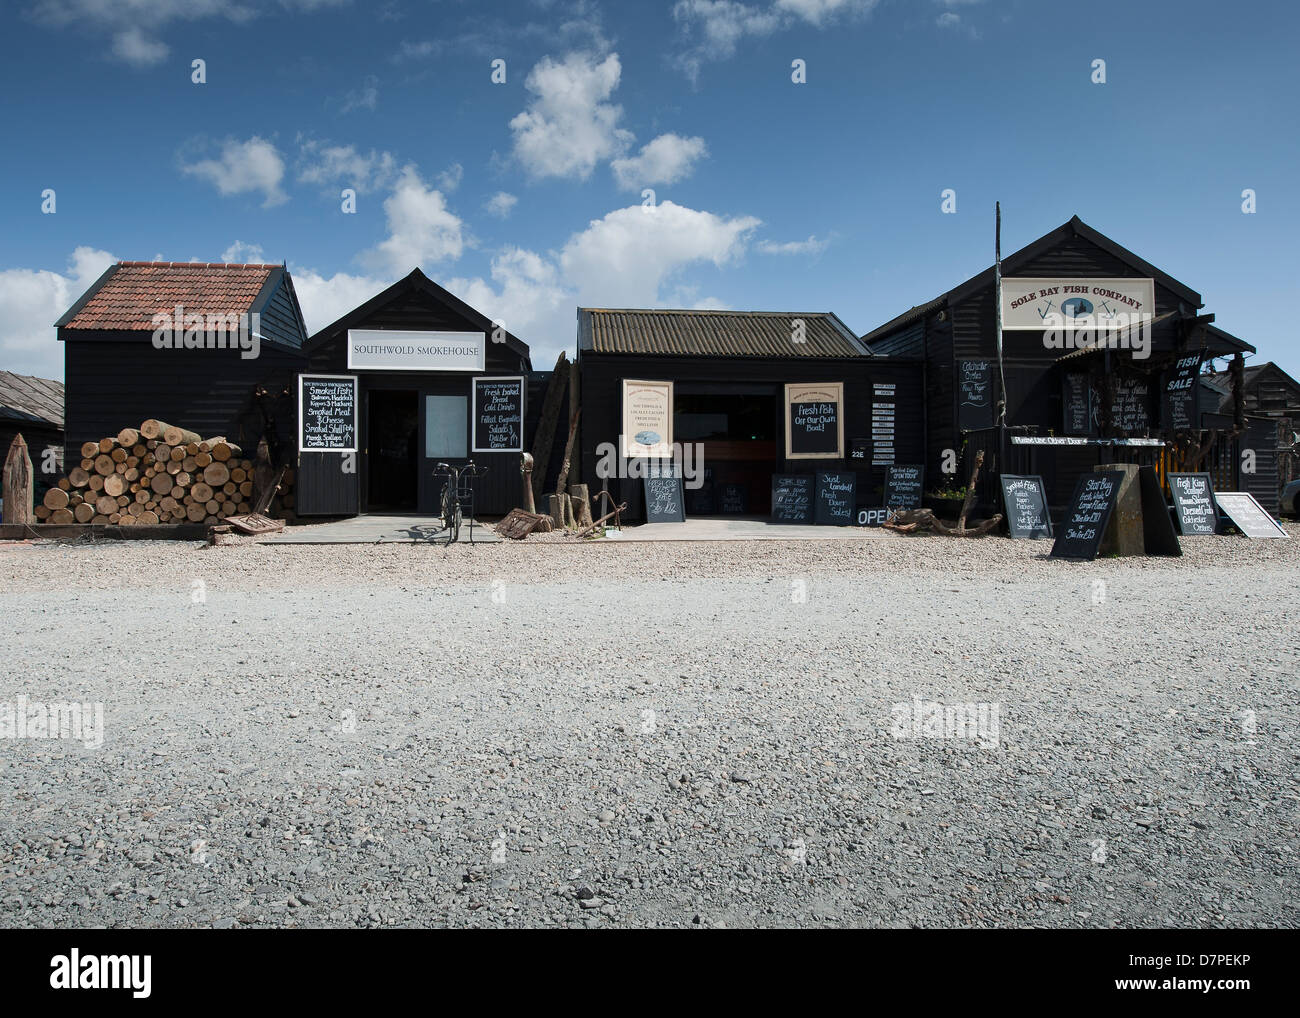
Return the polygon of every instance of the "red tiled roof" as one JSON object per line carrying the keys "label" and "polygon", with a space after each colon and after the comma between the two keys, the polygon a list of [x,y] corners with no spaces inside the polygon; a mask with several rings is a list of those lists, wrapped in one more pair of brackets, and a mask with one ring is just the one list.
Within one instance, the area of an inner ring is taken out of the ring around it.
{"label": "red tiled roof", "polygon": [[119,263],[103,284],[63,327],[69,329],[106,330],[153,330],[152,317],[159,313],[172,313],[177,305],[182,305],[185,314],[240,314],[249,311],[271,272],[281,266],[266,264],[150,262],[127,261]]}

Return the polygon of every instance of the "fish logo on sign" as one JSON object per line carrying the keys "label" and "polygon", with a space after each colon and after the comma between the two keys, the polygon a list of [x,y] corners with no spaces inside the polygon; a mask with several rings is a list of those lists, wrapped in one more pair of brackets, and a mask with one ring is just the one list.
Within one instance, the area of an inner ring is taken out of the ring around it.
{"label": "fish logo on sign", "polygon": [[1061,309],[1064,314],[1072,318],[1084,317],[1092,314],[1094,307],[1091,302],[1081,297],[1074,297],[1062,302]]}
{"label": "fish logo on sign", "polygon": [[647,429],[636,434],[634,439],[636,443],[646,446],[653,446],[657,444],[661,441],[661,436],[656,432]]}

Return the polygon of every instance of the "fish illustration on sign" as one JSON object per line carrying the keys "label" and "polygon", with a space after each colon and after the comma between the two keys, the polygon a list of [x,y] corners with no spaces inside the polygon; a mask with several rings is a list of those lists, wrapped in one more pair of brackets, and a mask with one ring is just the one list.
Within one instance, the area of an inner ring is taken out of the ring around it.
{"label": "fish illustration on sign", "polygon": [[1073,318],[1083,317],[1092,314],[1094,307],[1091,302],[1081,297],[1073,297],[1063,302],[1061,306],[1062,312],[1066,315]]}
{"label": "fish illustration on sign", "polygon": [[634,438],[635,442],[641,445],[650,446],[656,445],[661,441],[661,437],[657,432],[646,430],[636,434]]}

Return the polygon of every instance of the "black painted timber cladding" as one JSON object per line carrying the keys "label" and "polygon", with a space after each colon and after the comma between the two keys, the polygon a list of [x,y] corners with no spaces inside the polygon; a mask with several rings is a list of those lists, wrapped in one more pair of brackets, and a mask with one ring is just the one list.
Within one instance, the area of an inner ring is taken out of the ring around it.
{"label": "black painted timber cladding", "polygon": [[[339,322],[311,338],[306,373],[358,376],[359,449],[355,476],[344,475],[338,467],[342,453],[302,453],[298,507],[301,515],[348,515],[367,511],[369,467],[367,458],[369,394],[383,389],[417,391],[420,416],[419,439],[423,443],[425,395],[460,395],[466,397],[467,428],[469,424],[471,381],[476,375],[530,375],[524,359],[506,343],[487,342],[484,372],[359,371],[347,368],[347,328],[419,331],[483,331],[482,323],[470,320],[422,291],[412,289],[366,316],[336,329]],[[519,453],[469,452],[467,457],[452,462],[459,466],[472,458],[477,465],[489,468],[486,475],[474,481],[476,513],[501,516],[523,503]],[[434,460],[418,459],[417,512],[435,516],[442,479],[433,477]],[[530,398],[525,410],[526,420],[535,419],[536,408]],[[532,440],[533,429],[525,426],[525,449]]]}
{"label": "black painted timber cladding", "polygon": [[[913,359],[877,357],[837,358],[732,358],[595,354],[584,350],[579,355],[582,407],[580,434],[583,476],[593,494],[605,483],[616,500],[627,500],[631,519],[642,519],[643,499],[640,480],[616,479],[603,480],[597,477],[598,448],[602,442],[617,445],[621,426],[621,380],[630,379],[670,381],[698,386],[758,383],[774,386],[779,404],[783,406],[785,383],[844,382],[845,457],[852,439],[871,437],[870,419],[873,383],[897,383],[896,462],[921,462],[925,452],[924,439],[923,362]],[[786,460],[783,439],[780,435],[774,473],[806,473],[854,469],[849,460]],[[885,469],[868,467],[857,471],[857,507],[877,507]]]}
{"label": "black painted timber cladding", "polygon": [[[81,462],[80,445],[114,435],[126,427],[137,428],[143,420],[152,418],[199,433],[204,438],[222,435],[241,445],[250,458],[263,434],[263,418],[253,399],[254,389],[263,384],[275,392],[292,385],[304,362],[300,352],[263,341],[257,358],[243,359],[240,350],[155,349],[149,332],[89,332],[64,330],[65,382],[65,461],[70,464]],[[284,400],[277,402],[276,429],[286,450],[294,447],[295,408]]]}

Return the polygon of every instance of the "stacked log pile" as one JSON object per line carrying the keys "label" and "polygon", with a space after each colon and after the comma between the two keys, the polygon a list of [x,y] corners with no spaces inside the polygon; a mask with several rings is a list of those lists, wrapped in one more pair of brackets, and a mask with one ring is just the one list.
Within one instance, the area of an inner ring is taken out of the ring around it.
{"label": "stacked log pile", "polygon": [[[154,525],[168,523],[217,523],[230,516],[251,512],[254,499],[254,464],[237,444],[222,436],[204,439],[194,432],[150,418],[136,428],[125,428],[116,435],[81,445],[82,461],[46,493],[42,504],[34,509],[39,522],[58,524]],[[293,519],[292,470],[288,471],[268,514]]]}

